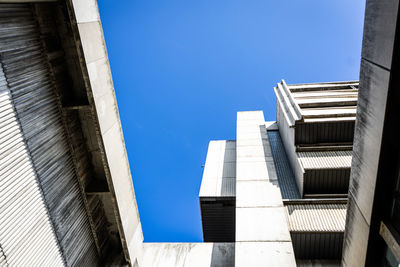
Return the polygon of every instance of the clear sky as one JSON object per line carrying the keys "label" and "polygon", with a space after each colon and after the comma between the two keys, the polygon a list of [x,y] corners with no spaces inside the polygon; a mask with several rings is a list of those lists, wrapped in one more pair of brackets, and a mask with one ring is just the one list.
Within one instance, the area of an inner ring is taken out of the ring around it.
{"label": "clear sky", "polygon": [[236,111],[263,110],[266,120],[275,120],[275,98],[272,87],[283,78],[288,84],[301,83],[358,80],[360,63],[364,9],[364,1],[360,0],[192,0],[129,0],[98,0],[119,109],[145,240],[149,242],[202,242],[201,224],[198,195],[209,140],[235,139]]}

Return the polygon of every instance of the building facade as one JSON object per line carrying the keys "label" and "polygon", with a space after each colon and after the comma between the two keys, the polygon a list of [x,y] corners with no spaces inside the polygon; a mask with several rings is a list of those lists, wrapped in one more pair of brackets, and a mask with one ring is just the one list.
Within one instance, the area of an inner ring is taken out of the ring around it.
{"label": "building facade", "polygon": [[277,98],[277,122],[265,122],[262,111],[239,112],[237,120],[237,140],[210,141],[200,193],[200,200],[204,238],[205,242],[235,242],[235,266],[268,266],[288,266],[320,264],[334,266],[340,266],[346,215],[347,194],[350,176],[353,138],[358,89],[358,82],[329,83],[288,85],[283,81],[274,88]]}
{"label": "building facade", "polygon": [[400,49],[399,34],[400,29],[398,16],[399,2],[387,0],[381,1],[374,1],[368,0],[366,4],[361,66],[360,73],[360,86],[355,133],[348,208],[342,262],[343,266],[399,266],[400,260],[400,247],[399,170],[400,154],[399,130],[400,118],[398,110],[400,102],[399,80],[400,76],[399,53]]}
{"label": "building facade", "polygon": [[0,266],[90,266],[133,265],[138,254],[134,249],[142,243],[142,233],[118,112],[96,1],[5,1],[10,3],[0,3]]}
{"label": "building facade", "polygon": [[144,243],[140,222],[97,5],[95,0],[36,1],[22,0],[0,0],[0,266],[133,266],[137,267],[224,266],[400,266],[399,179],[400,146],[398,141],[399,69],[398,0],[367,0],[361,67],[360,82],[343,82],[288,85],[282,80],[274,89],[277,100],[277,120],[266,123],[262,111],[237,112],[236,140],[210,141],[199,195],[204,243]]}

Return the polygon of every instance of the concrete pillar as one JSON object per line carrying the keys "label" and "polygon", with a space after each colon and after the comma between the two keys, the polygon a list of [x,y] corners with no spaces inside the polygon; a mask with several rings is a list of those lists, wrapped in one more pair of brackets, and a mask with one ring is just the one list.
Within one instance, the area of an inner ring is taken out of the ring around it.
{"label": "concrete pillar", "polygon": [[265,125],[263,111],[252,111],[250,112],[238,112],[237,119],[236,170],[236,236],[235,267],[278,266],[296,266],[295,259],[279,187]]}

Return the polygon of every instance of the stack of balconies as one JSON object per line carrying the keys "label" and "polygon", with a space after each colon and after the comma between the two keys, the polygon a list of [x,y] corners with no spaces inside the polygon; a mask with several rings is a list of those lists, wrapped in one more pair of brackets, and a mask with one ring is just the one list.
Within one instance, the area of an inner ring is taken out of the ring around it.
{"label": "stack of balconies", "polygon": [[[358,82],[348,82],[288,85],[283,80],[274,88],[277,98],[277,123],[279,131],[273,130],[268,131],[272,150],[286,210],[287,219],[290,231],[296,258],[300,264],[311,261],[330,261],[334,264],[340,263],[346,212],[347,195],[349,183],[355,119],[357,104]],[[297,186],[298,192],[294,190]]]}

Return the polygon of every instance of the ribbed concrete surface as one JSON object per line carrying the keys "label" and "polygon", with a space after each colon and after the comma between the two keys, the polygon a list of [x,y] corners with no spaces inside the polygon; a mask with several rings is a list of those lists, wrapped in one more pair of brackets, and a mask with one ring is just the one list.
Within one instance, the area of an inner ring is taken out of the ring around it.
{"label": "ribbed concrete surface", "polygon": [[215,197],[228,196],[235,197],[236,159],[236,142],[228,140],[219,140],[217,141],[210,141],[205,165],[203,175],[199,196],[202,197]]}
{"label": "ribbed concrete surface", "polygon": [[296,184],[295,177],[286,154],[286,152],[281,139],[280,135],[278,131],[269,131],[267,132],[275,166],[279,183],[281,193],[283,199],[300,199],[300,194]]}
{"label": "ribbed concrete surface", "polygon": [[304,169],[318,169],[339,168],[350,168],[351,166],[352,155],[352,151],[322,151],[318,152],[297,152],[297,155]]}
{"label": "ribbed concrete surface", "polygon": [[19,124],[17,116],[14,109],[12,97],[8,89],[4,74],[2,70],[2,65],[0,62],[0,204],[0,266],[31,266],[35,265],[39,266],[63,266],[64,264],[61,252],[51,223],[49,214],[35,172],[31,157],[23,137],[23,133]]}
{"label": "ribbed concrete surface", "polygon": [[311,231],[320,232],[344,232],[345,228],[346,212],[346,204],[316,204],[294,205],[286,205],[286,214],[289,226],[289,230],[292,232],[307,232]]}

